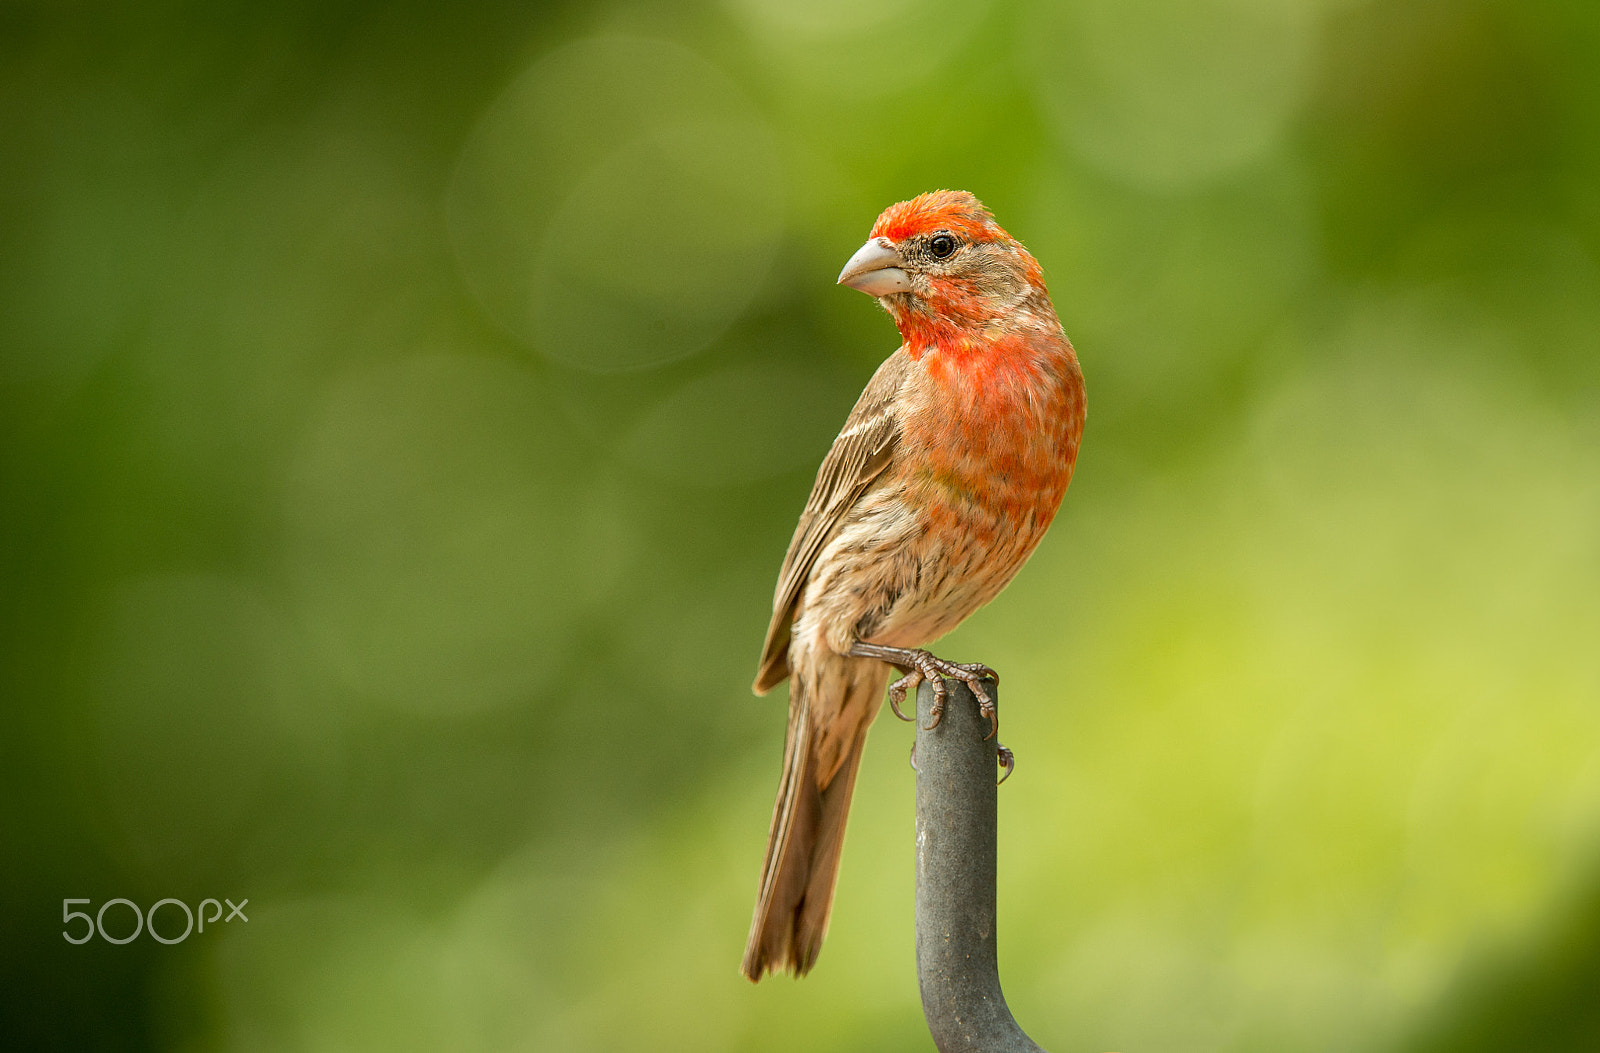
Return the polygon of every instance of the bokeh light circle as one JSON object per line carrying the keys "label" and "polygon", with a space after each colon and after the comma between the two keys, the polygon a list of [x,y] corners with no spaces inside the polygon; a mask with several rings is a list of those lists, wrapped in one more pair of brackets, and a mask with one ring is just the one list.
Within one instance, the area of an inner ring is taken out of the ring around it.
{"label": "bokeh light circle", "polygon": [[245,579],[218,575],[173,573],[130,577],[118,583],[107,597],[100,631],[87,663],[94,671],[91,741],[106,801],[105,821],[115,833],[112,852],[121,864],[145,875],[178,874],[209,878],[253,844],[271,839],[256,809],[316,725],[298,702],[306,687],[297,673],[294,632],[260,589]]}
{"label": "bokeh light circle", "polygon": [[446,201],[451,234],[462,273],[481,303],[504,327],[544,355],[580,369],[603,373],[651,367],[690,356],[712,343],[740,313],[766,278],[783,228],[782,164],[771,128],[734,83],[709,63],[677,45],[634,38],[602,37],[575,42],[543,58],[519,77],[483,118],[459,158]]}
{"label": "bokeh light circle", "polygon": [[834,375],[771,361],[745,361],[702,375],[668,390],[622,435],[617,453],[629,466],[674,483],[714,487],[744,484],[813,465],[826,451],[851,396]]}
{"label": "bokeh light circle", "polygon": [[[772,72],[782,77],[787,84],[816,98],[851,103],[903,94],[910,88],[933,81],[978,34],[993,5],[989,0],[885,0],[872,4],[835,0],[800,4],[779,0],[725,0],[725,5],[770,59]],[[895,143],[902,148],[911,129],[902,127],[896,132]],[[925,131],[939,122],[923,120],[916,122]]]}
{"label": "bokeh light circle", "polygon": [[290,566],[298,607],[312,645],[343,684],[360,696],[420,714],[472,713],[541,694],[555,664],[567,653],[586,609],[616,581],[614,560],[623,547],[585,482],[580,449],[560,427],[528,370],[483,356],[421,355],[350,374],[331,385],[309,423],[294,466],[287,511]]}
{"label": "bokeh light circle", "polygon": [[1158,0],[1085,0],[1071,5],[1039,4],[1028,24],[1025,49],[1033,55],[1040,99],[1067,147],[1102,171],[1146,188],[1168,190],[1197,185],[1261,157],[1275,146],[1306,95],[1311,75],[1317,6],[1304,0],[1205,0],[1176,4]]}

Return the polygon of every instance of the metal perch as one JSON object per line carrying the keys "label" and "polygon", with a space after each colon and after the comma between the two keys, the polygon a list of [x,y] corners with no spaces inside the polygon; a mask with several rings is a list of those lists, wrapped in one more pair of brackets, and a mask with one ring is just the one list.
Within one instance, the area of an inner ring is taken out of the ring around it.
{"label": "metal perch", "polygon": [[[939,1053],[1044,1053],[1015,1022],[1000,988],[996,946],[997,806],[997,747],[966,683],[947,679],[948,699],[940,725],[927,731],[934,689],[925,681],[917,691],[916,778],[917,883],[916,890],[916,941],[920,992],[926,1020]],[[987,689],[998,704],[997,685],[987,681]]]}

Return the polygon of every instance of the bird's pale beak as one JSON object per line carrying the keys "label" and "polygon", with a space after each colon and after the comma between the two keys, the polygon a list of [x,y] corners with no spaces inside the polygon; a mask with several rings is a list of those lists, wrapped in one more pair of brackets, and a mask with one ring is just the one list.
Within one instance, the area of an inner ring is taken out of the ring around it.
{"label": "bird's pale beak", "polygon": [[868,241],[851,257],[839,275],[837,282],[873,296],[883,296],[896,292],[906,291],[911,288],[900,254],[886,237],[877,237]]}

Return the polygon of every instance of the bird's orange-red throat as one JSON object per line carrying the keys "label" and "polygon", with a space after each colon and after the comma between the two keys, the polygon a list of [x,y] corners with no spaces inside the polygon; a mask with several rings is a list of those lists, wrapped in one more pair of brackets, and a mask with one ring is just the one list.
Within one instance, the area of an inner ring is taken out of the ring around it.
{"label": "bird's orange-red throat", "polygon": [[879,298],[896,322],[904,343],[879,367],[822,464],[783,563],[755,688],[759,694],[791,677],[786,756],[742,972],[753,981],[774,968],[803,973],[813,965],[827,927],[849,803],[868,728],[881,705],[892,667],[910,671],[899,691],[925,676],[953,675],[978,682],[980,674],[919,651],[999,593],[1031,554],[1054,517],[1072,475],[1085,418],[1084,386],[1074,350],[1062,330],[1035,259],[968,192],[936,191],[887,208],[838,280]]}

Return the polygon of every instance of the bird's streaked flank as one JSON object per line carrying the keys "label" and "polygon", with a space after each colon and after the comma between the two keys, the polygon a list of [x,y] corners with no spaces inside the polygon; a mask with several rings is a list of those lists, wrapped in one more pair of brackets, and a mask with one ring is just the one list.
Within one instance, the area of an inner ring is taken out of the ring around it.
{"label": "bird's streaked flank", "polygon": [[930,720],[943,713],[944,676],[969,682],[993,728],[995,715],[980,681],[995,675],[983,665],[949,663],[918,648],[948,632],[1000,592],[1029,557],[1053,519],[1072,475],[1085,418],[1085,394],[1079,364],[1048,297],[1039,265],[969,192],[936,191],[887,208],[838,281],[879,298],[898,326],[903,343],[877,370],[825,458],[784,559],[754,691],[761,694],[792,676],[784,765],[742,971],[750,980],[783,968],[803,975],[814,964],[827,928],[849,804],[867,731],[881,704],[892,666],[906,673],[889,691],[895,705],[927,678],[938,694]]}

